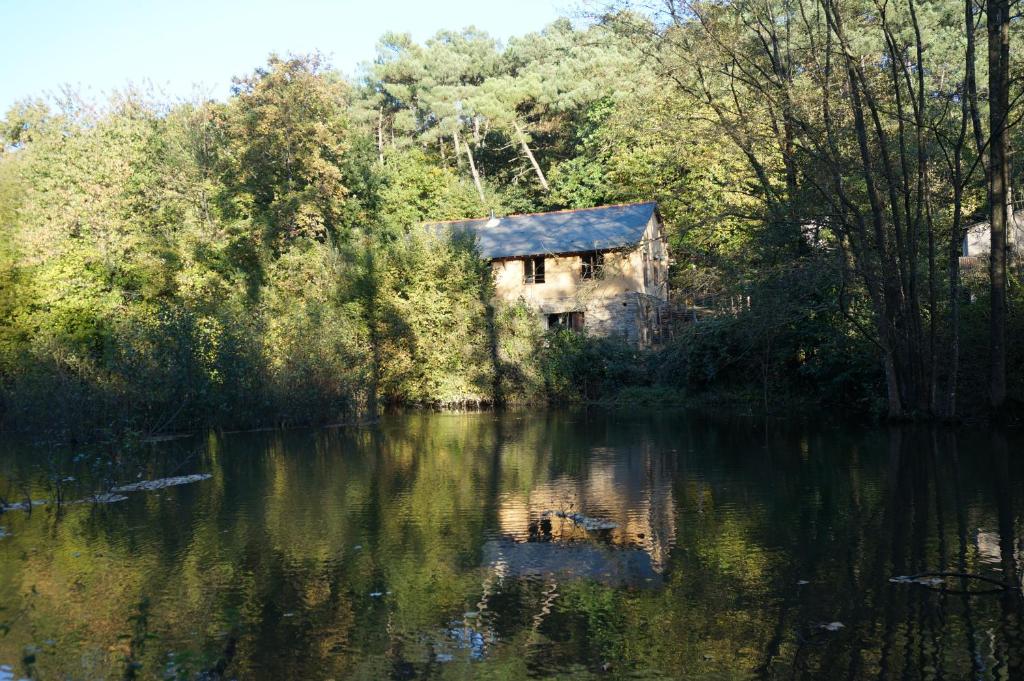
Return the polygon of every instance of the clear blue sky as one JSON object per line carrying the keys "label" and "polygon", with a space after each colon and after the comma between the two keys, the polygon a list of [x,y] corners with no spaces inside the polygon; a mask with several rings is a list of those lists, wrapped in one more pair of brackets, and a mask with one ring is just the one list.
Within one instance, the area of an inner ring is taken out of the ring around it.
{"label": "clear blue sky", "polygon": [[227,95],[231,77],[251,71],[273,51],[303,53],[318,49],[340,70],[353,75],[359,63],[373,59],[377,39],[386,31],[408,32],[421,41],[441,29],[459,29],[472,24],[503,40],[512,35],[538,30],[561,14],[571,11],[575,4],[565,0],[165,0],[0,0],[0,117],[14,101],[55,91],[67,83],[95,97],[129,83],[151,82],[171,97],[189,97],[194,91],[193,84],[204,86],[201,91],[219,99]]}

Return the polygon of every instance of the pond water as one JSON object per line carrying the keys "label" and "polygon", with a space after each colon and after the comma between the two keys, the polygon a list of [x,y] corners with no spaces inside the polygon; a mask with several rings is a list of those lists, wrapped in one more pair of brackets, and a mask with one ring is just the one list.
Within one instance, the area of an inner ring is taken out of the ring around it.
{"label": "pond water", "polygon": [[[25,444],[4,446],[0,492],[11,503],[31,496],[51,503],[0,514],[0,679],[62,679],[476,679],[1017,678],[1024,658],[1021,593],[997,585],[1021,583],[1024,450],[1017,435],[809,425],[777,425],[674,414],[641,417],[582,412],[537,414],[405,415],[363,428],[214,435],[130,448],[133,453],[90,450],[63,452]],[[124,492],[122,502],[53,505],[57,486],[66,501],[141,479],[204,473],[212,477],[164,489]],[[969,573],[984,579],[934,576],[911,582],[892,578],[929,572]]]}

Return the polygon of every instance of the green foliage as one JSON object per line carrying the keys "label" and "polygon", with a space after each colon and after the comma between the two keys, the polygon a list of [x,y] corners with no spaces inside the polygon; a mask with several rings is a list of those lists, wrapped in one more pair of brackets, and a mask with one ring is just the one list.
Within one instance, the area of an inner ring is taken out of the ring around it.
{"label": "green foliage", "polygon": [[53,112],[32,108],[33,124],[21,123],[26,107],[16,108],[8,124],[24,132],[0,160],[0,217],[5,221],[0,253],[4,313],[0,331],[0,362],[5,420],[16,426],[91,432],[95,428],[128,427],[146,432],[202,425],[246,426],[267,423],[335,420],[356,414],[366,398],[367,328],[355,283],[363,274],[350,248],[339,241],[370,203],[350,200],[350,187],[365,188],[364,164],[343,116],[345,87],[335,76],[320,71],[317,59],[271,60],[268,68],[238,83],[238,95],[228,104],[182,105],[167,112],[136,93],[115,96],[104,110],[72,105]]}
{"label": "green foliage", "polygon": [[582,208],[609,203],[608,197],[613,193],[607,182],[604,168],[599,164],[582,157],[575,157],[554,166],[550,174],[551,190],[551,199],[555,204],[571,208]]}
{"label": "green foliage", "polygon": [[495,378],[489,343],[494,333],[488,333],[487,307],[491,294],[481,263],[472,246],[441,236],[415,234],[395,242],[384,256],[380,257],[376,299],[381,356],[387,359],[381,364],[380,389],[390,400],[426,405],[450,406],[491,402]]}
{"label": "green foliage", "polygon": [[628,410],[656,411],[667,408],[676,408],[690,405],[692,402],[685,391],[674,387],[663,385],[638,385],[634,386],[627,386],[612,395],[608,402],[618,408]]}
{"label": "green foliage", "polygon": [[348,87],[331,73],[322,73],[319,56],[283,59],[272,56],[266,67],[245,78],[236,79],[233,89],[235,96],[212,122],[225,139],[225,149],[218,155],[225,188],[219,200],[229,218],[251,221],[261,229],[263,241],[276,247],[299,238],[323,240],[336,237],[359,214],[348,202],[357,159],[349,153],[352,143],[345,109]]}
{"label": "green foliage", "polygon": [[496,362],[499,382],[497,386],[497,394],[507,402],[536,402],[537,396],[545,394],[545,377],[540,359],[543,355],[544,345],[544,332],[535,312],[524,303],[519,302],[515,304],[497,304],[493,312],[494,326],[497,337],[497,355]]}
{"label": "green foliage", "polygon": [[382,225],[403,232],[424,220],[450,220],[483,213],[483,208],[471,184],[459,178],[450,168],[439,167],[420,149],[401,149],[388,152],[386,163],[380,172],[381,182],[379,197],[381,207],[379,219]]}
{"label": "green foliage", "polygon": [[[831,101],[835,148],[828,148],[821,102],[821,68],[793,62],[770,80],[740,78],[740,63],[775,74],[763,51],[759,7],[695,5],[705,23],[686,13],[661,17],[622,12],[579,30],[565,19],[502,46],[479,30],[444,31],[422,44],[397,33],[383,36],[376,59],[358,82],[347,82],[317,55],[278,57],[236,81],[229,101],[165,105],[138,91],[119,93],[100,106],[69,94],[59,102],[27,101],[12,108],[0,123],[0,411],[5,425],[82,431],[113,427],[140,430],[334,421],[360,417],[382,403],[436,406],[590,400],[677,401],[706,392],[735,393],[771,409],[800,400],[880,413],[884,394],[879,296],[869,274],[899,270],[900,259],[874,262],[875,236],[852,233],[853,216],[870,212],[847,99]],[[420,222],[655,199],[668,229],[674,297],[700,321],[682,325],[666,348],[643,354],[618,342],[565,332],[547,333],[527,305],[494,302],[490,271],[467,244],[419,229]],[[867,58],[881,113],[873,134],[897,152],[925,143],[928,186],[908,197],[928,209],[912,250],[917,302],[912,314],[888,316],[907,361],[951,344],[952,334],[942,240],[932,244],[923,235],[953,235],[948,147],[958,121],[947,97],[925,103],[941,132],[899,137],[878,26],[866,24],[849,47]],[[959,10],[921,8],[931,87],[942,93],[961,82]],[[792,8],[769,6],[786,26],[794,60],[811,60],[828,28],[817,19],[793,23]],[[962,309],[962,349],[986,344],[984,295]],[[981,353],[970,351],[961,362],[965,396],[983,396]],[[964,181],[961,204],[967,213],[984,208],[984,190],[977,175]],[[904,8],[892,8],[893,38],[908,47],[916,40]],[[1011,356],[1011,393],[1021,395],[1021,362]],[[898,227],[884,223],[882,243],[894,242]],[[813,245],[797,236],[801,228],[822,236]],[[964,295],[983,293],[981,282],[966,282]],[[923,300],[926,280],[935,286],[935,300]],[[930,246],[938,247],[936,266],[928,270]],[[937,376],[943,380],[943,352],[936,352]],[[836,207],[834,188],[847,193]],[[800,129],[787,138],[787,121]]]}
{"label": "green foliage", "polygon": [[548,333],[541,361],[547,391],[553,400],[568,402],[595,400],[611,397],[624,386],[648,384],[649,380],[645,365],[647,357],[634,347],[618,339],[610,338],[596,338],[588,335],[560,329]]}
{"label": "green foliage", "polygon": [[303,241],[292,245],[268,267],[267,282],[260,295],[259,318],[265,320],[262,332],[262,360],[267,368],[268,403],[281,406],[276,410],[282,420],[297,423],[307,422],[315,414],[317,420],[339,420],[366,399],[365,387],[368,383],[369,355],[369,333],[352,282],[362,275],[357,264],[348,261],[336,250],[316,241]]}
{"label": "green foliage", "polygon": [[693,396],[711,392],[717,400],[730,393],[739,401],[755,404],[769,414],[799,406],[835,406],[857,413],[881,414],[884,408],[877,366],[870,341],[864,337],[862,330],[871,320],[864,310],[848,310],[846,316],[831,303],[839,283],[834,266],[826,257],[805,259],[801,267],[765,272],[764,277],[751,285],[752,296],[738,295],[727,301],[734,309],[707,316],[701,322],[684,326],[654,361],[657,384],[682,390]]}

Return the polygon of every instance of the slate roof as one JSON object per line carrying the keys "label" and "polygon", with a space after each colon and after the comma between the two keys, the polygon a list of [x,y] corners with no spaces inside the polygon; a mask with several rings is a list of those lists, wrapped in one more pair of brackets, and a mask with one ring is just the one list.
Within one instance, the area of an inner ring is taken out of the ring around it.
{"label": "slate roof", "polygon": [[633,245],[640,242],[647,224],[658,207],[655,202],[640,203],[571,210],[435,223],[427,223],[427,228],[440,229],[446,228],[457,234],[475,233],[481,256],[486,259],[494,259],[534,255],[571,253],[613,249]]}

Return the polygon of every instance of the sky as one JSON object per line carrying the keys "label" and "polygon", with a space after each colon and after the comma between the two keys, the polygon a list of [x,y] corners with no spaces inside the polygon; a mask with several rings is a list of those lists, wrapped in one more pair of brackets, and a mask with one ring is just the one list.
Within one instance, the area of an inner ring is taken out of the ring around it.
{"label": "sky", "polygon": [[457,29],[473,25],[500,39],[538,30],[560,15],[571,15],[575,5],[565,0],[197,0],[0,0],[0,118],[15,101],[58,92],[62,85],[70,85],[95,98],[129,83],[151,84],[169,100],[197,95],[226,98],[232,76],[244,74],[263,64],[271,52],[282,54],[321,51],[335,67],[352,76],[360,63],[372,60],[378,38],[387,31],[408,32],[421,42],[441,29]]}

